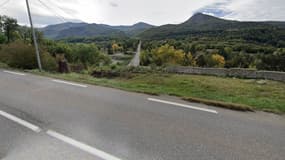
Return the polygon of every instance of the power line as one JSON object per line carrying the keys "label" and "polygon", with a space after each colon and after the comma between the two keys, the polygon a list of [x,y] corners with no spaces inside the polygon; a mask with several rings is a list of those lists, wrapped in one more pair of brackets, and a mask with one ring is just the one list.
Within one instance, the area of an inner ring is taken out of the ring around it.
{"label": "power line", "polygon": [[[38,0],[41,4],[42,5],[50,11],[53,11],[53,14],[58,18],[64,23],[69,22],[66,18],[62,16],[54,10],[55,9],[51,7],[45,3],[41,0]],[[70,27],[68,28],[72,28],[74,26],[69,23],[66,24]],[[68,13],[65,12],[64,9],[58,6],[57,7],[64,11],[67,15]],[[55,5],[54,2],[53,5]]]}
{"label": "power line", "polygon": [[64,22],[68,22],[64,17],[59,14],[51,7],[46,4],[41,0],[38,0],[41,4],[42,5],[49,10],[53,10],[54,13],[56,17],[60,19],[60,20]]}
{"label": "power line", "polygon": [[8,0],[4,1],[4,2],[0,4],[0,7],[3,7],[11,1],[9,0]]}
{"label": "power line", "polygon": [[59,6],[55,3],[50,0],[47,0],[47,1],[55,6],[60,10],[65,13],[65,14],[70,16],[71,17],[77,17],[65,11],[65,9]]}

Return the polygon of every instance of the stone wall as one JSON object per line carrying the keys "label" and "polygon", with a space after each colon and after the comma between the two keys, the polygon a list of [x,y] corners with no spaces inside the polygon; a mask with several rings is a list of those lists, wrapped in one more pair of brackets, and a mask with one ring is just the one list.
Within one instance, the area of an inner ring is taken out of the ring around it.
{"label": "stone wall", "polygon": [[226,76],[230,77],[247,78],[254,79],[265,79],[272,80],[281,81],[285,82],[285,72],[265,71],[260,71],[247,69],[235,68],[228,69],[222,68],[208,68],[190,67],[186,67],[179,66],[175,67],[169,67],[165,70],[167,70],[167,72],[183,74],[188,74],[207,75],[221,76],[226,77]]}

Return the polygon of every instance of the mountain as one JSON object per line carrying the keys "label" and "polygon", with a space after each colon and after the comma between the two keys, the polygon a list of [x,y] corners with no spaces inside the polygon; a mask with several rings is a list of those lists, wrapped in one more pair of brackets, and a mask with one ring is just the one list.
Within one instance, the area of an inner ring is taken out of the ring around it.
{"label": "mountain", "polygon": [[66,23],[58,24],[54,25],[50,25],[44,28],[40,28],[39,30],[43,32],[45,36],[46,37],[50,39],[55,39],[58,35],[61,32],[67,29],[75,27],[81,27],[87,24],[85,23],[74,23],[68,22]]}
{"label": "mountain", "polygon": [[191,36],[216,36],[218,35],[223,36],[227,36],[230,34],[234,34],[234,36],[243,35],[249,31],[249,30],[254,31],[259,31],[263,30],[264,32],[268,32],[280,29],[285,30],[285,22],[244,22],[228,20],[223,19],[200,13],[197,13],[189,19],[183,23],[175,25],[174,24],[170,24],[152,28],[140,34],[139,37],[146,39],[158,39],[171,38]]}
{"label": "mountain", "polygon": [[135,36],[149,29],[154,27],[155,26],[146,23],[140,22],[138,23],[137,23],[131,26],[109,26],[113,29],[116,29],[124,32],[129,36]]}
{"label": "mountain", "polygon": [[79,38],[80,37],[103,37],[101,36],[108,37],[120,37],[131,36],[135,36],[155,26],[153,26],[146,23],[141,22],[130,26],[124,25],[126,26],[112,26],[103,24],[99,24],[77,23],[65,23],[53,25],[48,26],[40,29],[48,39],[61,39],[73,37]]}
{"label": "mountain", "polygon": [[87,24],[82,26],[76,27],[72,27],[61,31],[57,34],[56,39],[72,38],[85,37],[124,37],[126,36],[124,32],[119,30],[113,29],[100,24]]}

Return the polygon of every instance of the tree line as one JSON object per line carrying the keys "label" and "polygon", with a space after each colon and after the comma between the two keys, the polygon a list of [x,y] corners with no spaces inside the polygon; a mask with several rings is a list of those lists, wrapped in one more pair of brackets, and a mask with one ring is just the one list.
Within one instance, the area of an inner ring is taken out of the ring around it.
{"label": "tree line", "polygon": [[[270,37],[263,38],[265,42],[260,38],[257,40],[249,36],[247,40],[241,38],[235,34],[230,37],[225,37],[219,36],[215,37],[207,36],[190,36],[182,38],[143,41],[141,59],[141,65],[146,66],[159,66],[163,67],[171,65],[194,66],[200,67],[239,68],[250,68],[262,70],[285,71],[285,48],[282,40],[274,39],[274,43],[269,42]],[[112,59],[112,55],[119,53],[131,56],[137,47],[138,39],[132,38],[97,37],[91,38],[70,38],[62,40],[47,40],[40,31],[36,31],[36,35],[40,45],[41,56],[43,63],[44,70],[57,71],[61,71],[60,66],[68,67],[63,71],[74,68],[80,70],[89,70],[95,67],[115,65]],[[32,36],[31,31],[28,27],[18,25],[17,20],[7,16],[0,16],[0,62],[8,64],[9,66],[24,69],[33,69],[37,68]]]}
{"label": "tree line", "polygon": [[171,65],[196,66],[200,67],[239,68],[247,68],[263,70],[281,71],[285,71],[285,48],[281,48],[271,45],[267,45],[255,43],[247,43],[238,39],[227,40],[210,38],[205,37],[203,38],[172,39],[164,40],[158,40],[148,41],[143,44],[143,51],[141,55],[141,64],[145,66],[152,65],[164,66]]}

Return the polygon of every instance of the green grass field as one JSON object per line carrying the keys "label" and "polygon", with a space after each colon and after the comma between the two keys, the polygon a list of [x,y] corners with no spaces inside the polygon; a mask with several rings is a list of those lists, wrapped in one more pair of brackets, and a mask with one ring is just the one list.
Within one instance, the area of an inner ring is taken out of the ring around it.
{"label": "green grass field", "polygon": [[237,104],[243,106],[249,106],[256,110],[260,110],[278,113],[285,113],[285,83],[273,81],[253,80],[228,78],[209,76],[188,75],[166,74],[136,74],[131,78],[116,78],[112,79],[98,78],[94,78],[88,75],[71,73],[72,74],[60,74],[40,73],[40,74],[57,78],[91,84],[106,86],[125,90],[158,95],[172,95],[184,98],[197,98],[205,102],[213,100],[214,104],[217,102],[228,104]]}

